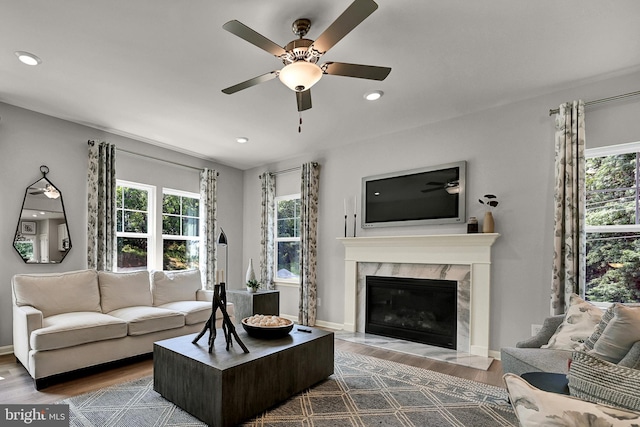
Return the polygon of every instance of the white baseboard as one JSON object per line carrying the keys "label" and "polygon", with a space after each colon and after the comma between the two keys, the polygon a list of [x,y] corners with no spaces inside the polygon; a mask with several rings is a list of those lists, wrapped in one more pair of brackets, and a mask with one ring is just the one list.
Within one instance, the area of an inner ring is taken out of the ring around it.
{"label": "white baseboard", "polygon": [[6,346],[0,347],[0,355],[13,354],[14,350],[12,345],[8,346]]}
{"label": "white baseboard", "polygon": [[489,356],[497,360],[501,360],[501,355],[500,351],[490,350],[489,351]]}
{"label": "white baseboard", "polygon": [[[321,320],[316,320],[315,326],[336,330],[341,330],[343,329],[343,325],[341,324],[323,321]],[[279,316],[286,319],[290,320],[295,323],[299,320],[297,315],[292,315],[281,313]]]}

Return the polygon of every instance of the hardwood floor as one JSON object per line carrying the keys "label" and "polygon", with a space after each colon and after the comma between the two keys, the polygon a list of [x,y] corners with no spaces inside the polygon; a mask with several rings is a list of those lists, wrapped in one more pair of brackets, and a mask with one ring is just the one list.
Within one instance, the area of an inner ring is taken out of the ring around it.
{"label": "hardwood floor", "polygon": [[[47,404],[112,385],[151,375],[153,371],[153,360],[149,358],[129,363],[52,385],[40,391],[36,391],[32,379],[22,365],[18,363],[13,355],[0,356],[0,388],[0,404],[23,403]],[[499,361],[494,361],[489,370],[485,371],[419,357],[341,340],[335,340],[335,349],[365,355],[430,370],[495,386],[503,387],[502,379],[502,368]]]}

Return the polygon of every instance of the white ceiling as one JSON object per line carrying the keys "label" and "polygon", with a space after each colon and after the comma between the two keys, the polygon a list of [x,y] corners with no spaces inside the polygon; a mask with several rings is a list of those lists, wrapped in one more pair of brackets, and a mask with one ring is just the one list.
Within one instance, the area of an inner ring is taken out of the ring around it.
{"label": "white ceiling", "polygon": [[[276,79],[229,96],[220,89],[282,67],[281,61],[221,28],[224,23],[235,18],[282,46],[297,37],[289,29],[296,18],[311,18],[312,26],[307,38],[314,39],[350,5],[350,0],[0,0],[0,101],[86,125],[162,145],[243,169],[308,152],[342,145],[504,104],[640,68],[640,0],[562,0],[377,0],[380,8],[336,45],[321,60],[392,67],[389,77],[382,82],[327,75],[312,89],[313,108],[303,113],[302,133],[298,133],[298,116],[294,94]],[[35,68],[20,64],[13,53],[18,50],[33,52],[44,62]],[[384,90],[385,96],[377,102],[364,102],[363,93],[375,89]],[[237,136],[248,136],[251,142],[242,145],[235,142]]]}

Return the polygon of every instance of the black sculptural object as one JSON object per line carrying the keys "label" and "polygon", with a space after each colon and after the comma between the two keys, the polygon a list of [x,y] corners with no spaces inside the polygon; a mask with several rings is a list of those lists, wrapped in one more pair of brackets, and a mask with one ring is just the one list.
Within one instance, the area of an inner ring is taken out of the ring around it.
{"label": "black sculptural object", "polygon": [[212,302],[212,312],[210,317],[203,329],[199,334],[191,343],[196,344],[209,329],[209,338],[208,342],[209,346],[208,352],[213,353],[214,341],[217,334],[215,322],[217,308],[221,310],[223,317],[222,328],[226,343],[226,350],[228,351],[229,347],[233,345],[232,338],[236,340],[245,353],[250,353],[248,349],[240,339],[228,314],[226,308],[226,297],[225,284],[223,283],[214,286],[214,294]]}

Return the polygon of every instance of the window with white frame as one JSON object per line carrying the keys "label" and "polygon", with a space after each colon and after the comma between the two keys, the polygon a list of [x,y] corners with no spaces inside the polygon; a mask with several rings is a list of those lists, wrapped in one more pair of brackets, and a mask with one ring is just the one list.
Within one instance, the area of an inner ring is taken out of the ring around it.
{"label": "window with white frame", "polygon": [[[182,270],[199,268],[200,262],[200,194],[171,189],[162,189],[162,193],[154,186],[127,181],[117,180],[116,198],[117,228],[116,271],[159,270]],[[156,209],[156,200],[163,202]]]}
{"label": "window with white frame", "polygon": [[280,282],[299,283],[300,275],[300,263],[299,259],[300,249],[300,228],[301,224],[300,209],[300,194],[276,197],[275,202],[275,273],[275,280]]}
{"label": "window with white frame", "polygon": [[153,265],[153,228],[154,211],[153,213],[155,187],[148,185],[118,180],[116,191],[117,198],[116,205],[117,226],[116,231],[117,244],[116,253],[116,271],[134,271],[151,269]]}
{"label": "window with white frame", "polygon": [[199,194],[167,189],[163,189],[162,229],[163,251],[163,270],[174,270],[199,269],[199,251],[200,245]]}
{"label": "window with white frame", "polygon": [[640,302],[640,143],[633,143],[586,150],[585,186],[586,271],[584,295],[587,300],[594,302],[614,302],[633,303]]}

